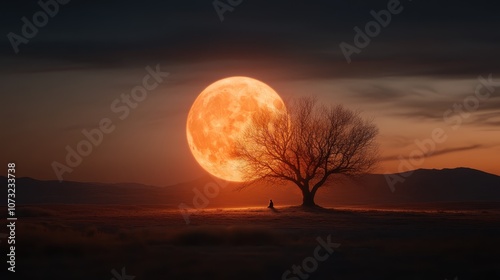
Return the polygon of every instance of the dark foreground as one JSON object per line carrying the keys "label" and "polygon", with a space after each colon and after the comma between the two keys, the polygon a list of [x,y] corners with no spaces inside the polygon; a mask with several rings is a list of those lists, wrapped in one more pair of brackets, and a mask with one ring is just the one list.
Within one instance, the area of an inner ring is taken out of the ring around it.
{"label": "dark foreground", "polygon": [[[500,279],[500,211],[490,205],[482,210],[467,210],[461,211],[439,210],[394,211],[359,209],[342,209],[305,212],[297,208],[284,208],[274,211],[265,208],[235,209],[210,209],[191,214],[188,226],[178,210],[147,206],[141,207],[117,206],[37,206],[18,206],[16,229],[16,272],[7,274],[9,279],[114,279],[118,280],[195,279],[367,279],[426,279]],[[7,251],[6,239],[2,239],[0,246],[3,257]]]}

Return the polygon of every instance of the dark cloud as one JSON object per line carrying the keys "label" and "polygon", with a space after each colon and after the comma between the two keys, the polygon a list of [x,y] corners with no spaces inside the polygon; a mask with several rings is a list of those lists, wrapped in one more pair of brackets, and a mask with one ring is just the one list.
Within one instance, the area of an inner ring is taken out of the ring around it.
{"label": "dark cloud", "polygon": [[[449,4],[418,1],[401,1],[404,8],[402,14],[394,15],[390,25],[380,33],[361,54],[353,56],[353,64],[347,64],[339,48],[339,42],[352,43],[354,35],[353,26],[361,26],[371,20],[370,11],[386,8],[388,0],[347,2],[286,0],[270,1],[244,1],[231,12],[225,13],[225,22],[220,22],[211,1],[72,1],[61,8],[59,13],[26,45],[21,45],[21,53],[15,56],[5,35],[0,42],[0,55],[18,58],[55,60],[73,64],[86,63],[86,67],[121,67],[125,65],[147,64],[151,61],[168,61],[175,64],[185,64],[204,61],[216,64],[222,60],[240,60],[242,64],[258,61],[271,61],[285,69],[296,69],[295,78],[406,76],[414,75],[435,76],[468,76],[486,72],[500,73],[500,54],[496,51],[500,38],[496,36],[500,21],[496,12],[499,5],[496,1],[480,1]],[[4,11],[1,28],[2,33],[19,32],[22,24],[20,17],[30,16],[39,9],[35,1],[10,1]]]}
{"label": "dark cloud", "polygon": [[[436,151],[430,155],[426,156],[426,158],[438,156],[446,154],[455,153],[465,151],[478,149],[487,148],[487,146],[478,144],[473,145],[465,146],[460,147],[446,148],[439,150]],[[400,160],[400,156],[402,156],[403,155],[391,155],[393,156],[389,156],[381,158],[380,161],[387,161]],[[403,158],[408,158],[406,157],[404,155]]]}
{"label": "dark cloud", "polygon": [[461,116],[464,124],[476,126],[497,126],[498,124],[498,116],[500,116],[500,98],[494,97],[486,100],[478,101],[479,107],[475,110],[471,110],[463,109],[464,113],[455,110],[454,105],[456,104],[464,108],[464,101],[466,97],[474,95],[470,95],[453,98],[449,98],[449,100],[441,100],[429,99],[426,101],[411,101],[396,103],[401,112],[395,112],[394,115],[415,119],[431,121],[443,122],[445,113],[448,112],[447,116]]}
{"label": "dark cloud", "polygon": [[[438,122],[443,123],[445,112],[448,117],[462,116],[463,124],[477,126],[497,126],[500,114],[500,75],[491,75],[494,89],[486,99],[480,99],[475,96],[475,89],[480,83],[479,79],[473,80],[479,75],[475,75],[464,79],[437,80],[431,77],[408,78],[403,86],[399,80],[395,85],[394,80],[373,79],[367,80],[360,80],[359,84],[354,83],[350,88],[354,93],[354,97],[359,101],[385,107],[387,115],[406,118],[421,121]],[[461,113],[455,106],[460,106],[465,113]],[[484,74],[480,76],[487,78],[489,75]],[[480,93],[485,94],[484,87]]]}

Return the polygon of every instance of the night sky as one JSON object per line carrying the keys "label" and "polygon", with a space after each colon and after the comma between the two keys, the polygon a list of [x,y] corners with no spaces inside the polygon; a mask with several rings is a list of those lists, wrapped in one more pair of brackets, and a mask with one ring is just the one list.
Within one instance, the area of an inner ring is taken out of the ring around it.
{"label": "night sky", "polygon": [[[443,130],[446,140],[435,144],[434,153],[412,167],[417,168],[449,168],[463,166],[499,174],[498,156],[500,148],[500,21],[498,1],[461,1],[437,3],[433,1],[401,1],[398,6],[399,12],[357,53],[351,54],[349,64],[340,47],[342,42],[355,46],[355,27],[362,29],[374,19],[370,12],[388,9],[388,1],[256,1],[244,0],[220,17],[212,1],[74,1],[58,5],[59,10],[30,38],[14,48],[11,43],[12,33],[22,37],[23,16],[32,22],[34,14],[42,10],[37,1],[10,1],[1,8],[0,81],[2,138],[0,151],[5,161],[16,161],[19,175],[45,179],[57,179],[53,166],[54,161],[65,165],[66,146],[74,147],[84,138],[82,131],[96,128],[104,117],[109,119],[115,127],[72,171],[64,174],[64,180],[115,182],[135,182],[164,185],[187,181],[205,174],[191,155],[186,142],[185,125],[189,108],[199,93],[212,82],[230,76],[248,76],[262,81],[274,88],[285,99],[313,94],[323,103],[340,103],[360,111],[378,125],[381,160],[377,173],[400,172],[402,159],[406,158],[430,137],[437,128]],[[141,83],[151,67],[170,74],[125,116],[110,109],[112,103]],[[481,100],[475,92],[482,83],[483,98],[489,88],[483,84],[489,79],[490,92]]]}

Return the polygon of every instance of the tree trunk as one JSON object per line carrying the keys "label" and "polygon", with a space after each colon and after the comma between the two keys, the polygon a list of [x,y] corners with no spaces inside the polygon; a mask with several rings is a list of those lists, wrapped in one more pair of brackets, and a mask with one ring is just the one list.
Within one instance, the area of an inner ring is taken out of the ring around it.
{"label": "tree trunk", "polygon": [[314,193],[311,193],[308,189],[306,190],[302,190],[303,196],[303,201],[302,206],[305,207],[316,207],[316,205],[314,201]]}

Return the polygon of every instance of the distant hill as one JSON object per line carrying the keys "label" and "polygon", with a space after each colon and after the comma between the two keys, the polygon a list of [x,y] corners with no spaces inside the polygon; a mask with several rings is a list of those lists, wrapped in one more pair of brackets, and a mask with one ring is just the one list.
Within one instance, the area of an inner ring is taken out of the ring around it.
{"label": "distant hill", "polygon": [[[138,184],[115,184],[87,183],[66,181],[61,183],[57,181],[42,181],[29,178],[17,178],[16,202],[18,205],[27,204],[115,204],[135,205],[159,204],[176,207],[181,203],[193,208],[195,204],[211,207],[264,206],[271,197],[277,205],[300,204],[301,200],[301,195],[297,187],[289,186],[256,186],[237,191],[238,184],[232,183],[224,187],[217,187],[213,178],[206,176],[190,182],[164,187],[151,186]],[[405,177],[409,173],[397,174],[392,173],[405,181],[395,184],[393,193],[386,180],[387,175],[377,174],[369,174],[361,176],[354,180],[343,180],[330,186],[326,186],[319,190],[316,199],[317,203],[324,206],[361,205],[385,205],[448,202],[500,202],[500,176],[495,175],[472,169],[463,168],[435,170],[423,169],[416,170],[409,176]],[[0,204],[5,205],[7,200],[2,198]],[[2,181],[6,182],[6,178],[2,177]],[[203,192],[209,192],[207,197]]]}
{"label": "distant hill", "polygon": [[[419,169],[412,172],[383,175],[379,174],[369,174],[362,176],[354,181],[347,182],[342,186],[336,186],[328,190],[334,203],[341,203],[349,201],[349,203],[358,204],[414,203],[451,202],[496,201],[500,201],[500,176],[495,175],[472,169],[466,168],[456,168],[454,169]],[[398,178],[403,180],[395,184],[391,190],[387,181],[388,178]]]}

